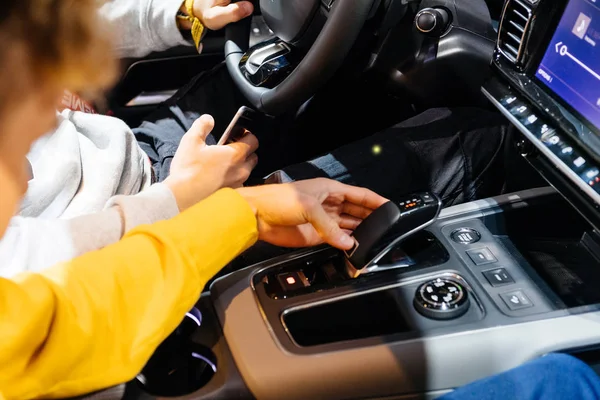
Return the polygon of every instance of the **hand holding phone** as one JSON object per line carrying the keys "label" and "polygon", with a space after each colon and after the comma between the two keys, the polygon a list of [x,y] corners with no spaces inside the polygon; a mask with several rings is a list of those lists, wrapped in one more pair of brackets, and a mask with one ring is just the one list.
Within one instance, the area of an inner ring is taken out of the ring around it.
{"label": "hand holding phone", "polygon": [[225,145],[239,141],[243,137],[249,132],[254,133],[258,120],[258,113],[255,111],[245,106],[241,106],[238,110],[230,123],[216,145]]}

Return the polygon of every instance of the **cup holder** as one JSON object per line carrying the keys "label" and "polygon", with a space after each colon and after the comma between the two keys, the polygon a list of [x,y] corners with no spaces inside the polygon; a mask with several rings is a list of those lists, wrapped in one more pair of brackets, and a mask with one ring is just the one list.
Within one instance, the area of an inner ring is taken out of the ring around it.
{"label": "cup holder", "polygon": [[183,320],[174,333],[174,335],[184,338],[189,338],[193,334],[196,329],[202,325],[202,314],[198,309],[194,307],[188,312],[186,314]]}
{"label": "cup holder", "polygon": [[173,397],[186,395],[194,392],[202,388],[210,381],[217,371],[217,360],[212,351],[205,346],[193,342],[190,338],[194,330],[198,328],[202,321],[201,314],[196,308],[187,313],[185,318],[179,326],[159,347],[141,372],[136,378],[137,382],[147,394],[163,397]]}

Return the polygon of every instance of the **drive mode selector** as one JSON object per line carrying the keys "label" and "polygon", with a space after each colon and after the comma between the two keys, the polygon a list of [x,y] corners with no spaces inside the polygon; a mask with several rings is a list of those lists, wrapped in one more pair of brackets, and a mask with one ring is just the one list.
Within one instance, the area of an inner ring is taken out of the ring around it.
{"label": "drive mode selector", "polygon": [[436,279],[426,282],[419,286],[416,292],[414,300],[414,305],[417,311],[427,318],[439,320],[447,320],[457,318],[461,316],[468,310],[470,303],[467,291],[464,286],[454,280],[443,278],[436,278]]}

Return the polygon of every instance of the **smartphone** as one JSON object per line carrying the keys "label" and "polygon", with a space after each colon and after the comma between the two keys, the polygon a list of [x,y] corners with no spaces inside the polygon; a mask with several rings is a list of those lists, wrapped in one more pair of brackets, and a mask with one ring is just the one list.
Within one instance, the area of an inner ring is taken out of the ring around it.
{"label": "smartphone", "polygon": [[254,133],[259,119],[259,113],[245,106],[241,106],[238,110],[216,145],[226,145],[238,141],[249,132]]}

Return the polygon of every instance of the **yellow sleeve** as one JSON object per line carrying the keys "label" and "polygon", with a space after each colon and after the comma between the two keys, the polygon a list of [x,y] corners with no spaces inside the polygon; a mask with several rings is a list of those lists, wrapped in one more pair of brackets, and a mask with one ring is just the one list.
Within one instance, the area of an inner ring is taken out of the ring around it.
{"label": "yellow sleeve", "polygon": [[23,274],[12,280],[0,280],[0,398],[12,399],[66,397],[90,392],[132,379],[140,371],[159,344],[174,330],[197,300],[205,283],[238,254],[253,244],[257,238],[256,218],[244,199],[231,189],[224,189],[171,220],[135,229],[118,243],[37,274]]}

